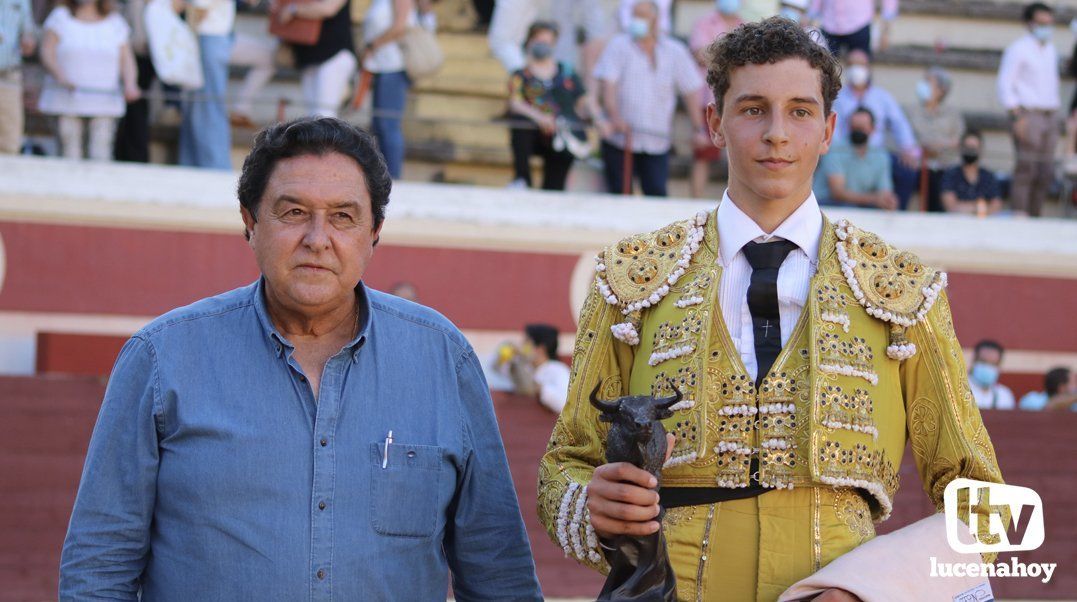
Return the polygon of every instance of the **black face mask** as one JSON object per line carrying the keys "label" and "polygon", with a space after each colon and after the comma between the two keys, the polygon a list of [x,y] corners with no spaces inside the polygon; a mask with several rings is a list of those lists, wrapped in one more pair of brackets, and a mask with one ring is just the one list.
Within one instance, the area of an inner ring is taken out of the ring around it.
{"label": "black face mask", "polygon": [[975,151],[970,151],[966,150],[961,152],[961,158],[964,165],[970,165],[976,163],[980,157],[979,152]]}
{"label": "black face mask", "polygon": [[866,144],[869,138],[868,133],[860,130],[853,130],[850,134],[850,139],[851,143],[855,146],[862,146]]}

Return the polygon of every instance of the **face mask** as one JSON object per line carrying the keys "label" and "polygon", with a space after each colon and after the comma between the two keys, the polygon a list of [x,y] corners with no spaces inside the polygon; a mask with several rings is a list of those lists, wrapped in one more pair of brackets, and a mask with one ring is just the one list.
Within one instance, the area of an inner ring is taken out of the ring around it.
{"label": "face mask", "polygon": [[1041,42],[1046,43],[1051,41],[1053,37],[1053,27],[1050,25],[1037,25],[1032,28],[1032,35]]}
{"label": "face mask", "polygon": [[916,94],[919,100],[923,103],[925,103],[933,97],[933,89],[929,81],[923,80],[917,81],[916,90]]}
{"label": "face mask", "polygon": [[982,362],[977,362],[972,365],[971,378],[980,386],[984,388],[992,387],[998,381],[999,375],[999,371],[998,367]]}
{"label": "face mask", "polygon": [[650,29],[649,21],[639,17],[633,17],[630,22],[627,31],[632,38],[638,40],[647,37]]}
{"label": "face mask", "polygon": [[870,79],[871,71],[866,65],[856,64],[848,67],[846,71],[849,83],[855,87],[865,87]]}
{"label": "face mask", "polygon": [[552,56],[553,48],[550,44],[543,42],[535,42],[529,46],[528,50],[530,55],[537,60],[543,60]]}
{"label": "face mask", "polygon": [[980,156],[978,151],[968,150],[963,150],[961,153],[961,159],[964,165],[969,165],[973,164],[977,162]]}
{"label": "face mask", "polygon": [[1071,20],[1070,24],[1070,28],[1072,33],[1077,34],[1077,18],[1075,18]]}
{"label": "face mask", "polygon": [[716,6],[718,11],[723,14],[735,14],[739,12],[741,3],[740,0],[716,0]]}
{"label": "face mask", "polygon": [[868,133],[860,130],[853,130],[850,134],[850,142],[855,146],[862,146],[866,144],[869,138]]}

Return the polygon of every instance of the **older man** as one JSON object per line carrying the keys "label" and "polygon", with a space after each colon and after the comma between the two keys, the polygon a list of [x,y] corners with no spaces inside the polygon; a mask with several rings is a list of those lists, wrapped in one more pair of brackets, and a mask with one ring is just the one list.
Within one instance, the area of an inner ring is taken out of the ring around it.
{"label": "older man", "polygon": [[673,121],[677,95],[681,96],[696,133],[692,141],[697,148],[708,144],[699,95],[704,83],[698,72],[695,61],[686,45],[661,32],[658,5],[652,0],[639,0],[634,5],[627,33],[616,36],[608,43],[594,70],[594,77],[600,81],[603,115],[596,120],[603,139],[601,150],[607,191],[619,194],[633,178],[625,176],[625,152],[632,153],[632,175],[638,176],[643,195],[666,197]]}
{"label": "older man", "polygon": [[456,328],[433,310],[365,287],[361,280],[374,253],[392,183],[372,137],[337,119],[323,118],[279,124],[259,134],[240,176],[239,195],[246,234],[262,274],[255,283],[167,313],[133,335],[117,360],[93,435],[62,556],[60,587],[61,600],[444,600],[451,569],[456,599],[540,599],[533,563],[487,389],[475,354]]}

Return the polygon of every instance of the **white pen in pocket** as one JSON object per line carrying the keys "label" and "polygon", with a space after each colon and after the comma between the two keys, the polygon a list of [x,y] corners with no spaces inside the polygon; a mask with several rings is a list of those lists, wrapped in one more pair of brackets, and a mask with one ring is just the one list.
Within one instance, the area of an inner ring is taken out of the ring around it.
{"label": "white pen in pocket", "polygon": [[388,460],[388,450],[393,441],[393,431],[389,430],[384,442],[383,458],[382,467],[384,470],[387,466]]}

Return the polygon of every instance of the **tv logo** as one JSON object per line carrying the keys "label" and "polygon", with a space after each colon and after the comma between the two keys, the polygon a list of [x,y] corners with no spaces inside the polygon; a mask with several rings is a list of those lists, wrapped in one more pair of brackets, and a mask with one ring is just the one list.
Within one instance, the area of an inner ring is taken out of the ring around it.
{"label": "tv logo", "polygon": [[[976,553],[1033,550],[1043,545],[1045,536],[1042,501],[1039,495],[1030,488],[960,478],[949,483],[944,492],[944,507],[948,543],[958,553]],[[1009,523],[1004,522],[1007,511],[1010,517]]]}

